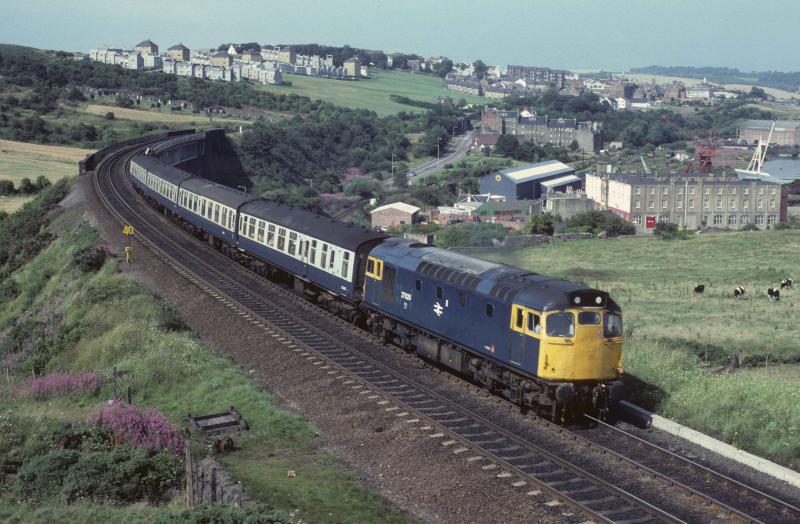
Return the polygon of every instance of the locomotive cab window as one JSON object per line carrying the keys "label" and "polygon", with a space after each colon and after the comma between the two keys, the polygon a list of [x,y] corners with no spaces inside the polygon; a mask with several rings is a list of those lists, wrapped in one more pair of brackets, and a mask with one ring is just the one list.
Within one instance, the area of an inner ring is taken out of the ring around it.
{"label": "locomotive cab window", "polygon": [[578,320],[579,324],[584,325],[596,325],[600,324],[600,313],[594,312],[585,311],[578,314]]}
{"label": "locomotive cab window", "polygon": [[485,312],[487,317],[489,318],[493,318],[494,314],[494,305],[492,304],[486,304]]}
{"label": "locomotive cab window", "polygon": [[421,280],[417,279],[415,281],[415,288],[418,292],[419,291],[422,289],[422,284]]}
{"label": "locomotive cab window", "polygon": [[546,323],[546,328],[547,336],[554,337],[561,337],[568,338],[573,337],[575,333],[574,318],[573,313],[563,312],[548,315]]}
{"label": "locomotive cab window", "polygon": [[443,297],[443,290],[441,286],[437,286],[436,289],[436,298],[438,299],[442,299]]}
{"label": "locomotive cab window", "polygon": [[465,307],[467,302],[467,298],[465,294],[463,293],[459,293],[458,299],[458,303],[460,307],[464,308]]}
{"label": "locomotive cab window", "polygon": [[370,256],[368,256],[367,263],[366,276],[372,278],[376,280],[381,280],[383,276],[383,261]]}
{"label": "locomotive cab window", "polygon": [[618,313],[609,313],[604,314],[604,334],[605,338],[622,337],[622,318]]}

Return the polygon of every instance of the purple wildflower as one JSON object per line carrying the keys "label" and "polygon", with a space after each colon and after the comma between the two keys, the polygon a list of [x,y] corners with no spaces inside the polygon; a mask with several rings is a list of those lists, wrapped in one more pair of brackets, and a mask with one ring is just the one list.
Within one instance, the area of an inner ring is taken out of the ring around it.
{"label": "purple wildflower", "polygon": [[31,380],[24,384],[19,391],[19,395],[24,398],[33,398],[41,400],[48,400],[55,397],[67,395],[73,392],[85,392],[96,393],[102,384],[100,377],[93,373],[84,371],[77,373],[51,373]]}
{"label": "purple wildflower", "polygon": [[124,443],[153,450],[167,449],[179,455],[183,450],[183,441],[179,431],[175,428],[158,412],[148,408],[140,410],[135,406],[117,401],[113,401],[104,405],[90,416],[89,422],[108,427],[115,433],[115,443]]}

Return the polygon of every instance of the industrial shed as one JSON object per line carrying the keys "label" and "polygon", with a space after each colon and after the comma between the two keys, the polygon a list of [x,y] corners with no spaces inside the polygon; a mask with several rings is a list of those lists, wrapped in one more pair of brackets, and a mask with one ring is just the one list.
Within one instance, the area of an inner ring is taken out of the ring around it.
{"label": "industrial shed", "polygon": [[512,200],[536,200],[544,196],[547,192],[568,186],[577,189],[582,187],[582,181],[575,174],[575,169],[557,160],[553,160],[509,168],[485,175],[480,178],[480,192],[484,194],[499,195],[505,197],[507,201]]}
{"label": "industrial shed", "polygon": [[373,228],[391,227],[414,223],[417,219],[420,208],[412,205],[401,202],[397,202],[378,207],[371,211],[371,223]]}

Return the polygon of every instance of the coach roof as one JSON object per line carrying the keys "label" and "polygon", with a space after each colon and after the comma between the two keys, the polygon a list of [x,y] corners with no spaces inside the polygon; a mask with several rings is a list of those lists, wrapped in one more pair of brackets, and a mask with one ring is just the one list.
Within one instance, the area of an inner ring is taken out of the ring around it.
{"label": "coach roof", "polygon": [[366,242],[387,238],[385,234],[368,230],[356,225],[338,221],[310,212],[258,199],[247,203],[240,211],[246,214],[329,243],[353,251]]}
{"label": "coach roof", "polygon": [[180,188],[195,194],[205,197],[234,209],[238,209],[242,204],[256,199],[257,197],[243,193],[239,191],[223,185],[214,183],[204,178],[192,178],[185,181]]}
{"label": "coach roof", "polygon": [[176,168],[164,164],[155,157],[142,154],[136,154],[132,159],[133,162],[145,169],[152,174],[166,181],[175,185],[179,185],[187,179],[192,178],[191,174]]}

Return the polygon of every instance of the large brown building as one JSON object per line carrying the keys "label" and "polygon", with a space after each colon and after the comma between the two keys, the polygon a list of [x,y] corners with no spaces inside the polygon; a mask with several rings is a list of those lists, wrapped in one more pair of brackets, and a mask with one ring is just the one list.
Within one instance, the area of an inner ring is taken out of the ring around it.
{"label": "large brown building", "polygon": [[148,39],[141,42],[135,46],[135,51],[142,54],[146,54],[157,55],[159,51],[159,47],[154,43]]}
{"label": "large brown building", "polygon": [[345,74],[345,77],[350,78],[359,79],[361,71],[361,63],[359,58],[354,56],[353,58],[348,59],[343,62],[343,66]]}
{"label": "large brown building", "polygon": [[213,54],[210,60],[212,66],[230,68],[233,61],[233,57],[224,51],[220,51]]}
{"label": "large brown building", "polygon": [[587,174],[585,182],[585,193],[594,201],[597,208],[609,210],[635,225],[639,233],[651,232],[658,222],[671,222],[690,229],[698,229],[706,226],[738,229],[750,223],[764,229],[787,219],[788,192],[780,184],[759,179],[741,179],[734,174],[677,173],[656,175],[628,174],[622,173],[602,174]]}
{"label": "large brown building", "polygon": [[533,67],[517,65],[509,65],[507,69],[507,75],[514,80],[520,79],[525,80],[529,87],[553,87],[557,89],[563,89],[566,85],[566,72],[561,70],[554,70],[542,67]]}
{"label": "large brown building", "polygon": [[[800,145],[800,120],[796,121],[777,120],[773,122],[775,126],[769,143],[784,146],[796,146]],[[769,120],[745,120],[741,125],[739,129],[739,140],[751,144],[757,143],[759,139],[767,140],[773,121]]]}
{"label": "large brown building", "polygon": [[548,144],[560,147],[569,147],[573,141],[577,142],[579,150],[591,152],[598,151],[603,148],[603,127],[601,122],[580,122],[575,119],[550,119],[547,115],[541,116],[515,111],[503,111],[492,108],[482,110],[481,127],[480,134],[504,134],[516,136],[520,142],[532,142],[538,145]]}
{"label": "large brown building", "polygon": [[173,58],[178,61],[188,61],[190,58],[190,51],[187,47],[180,43],[170,47],[167,52],[167,55]]}

